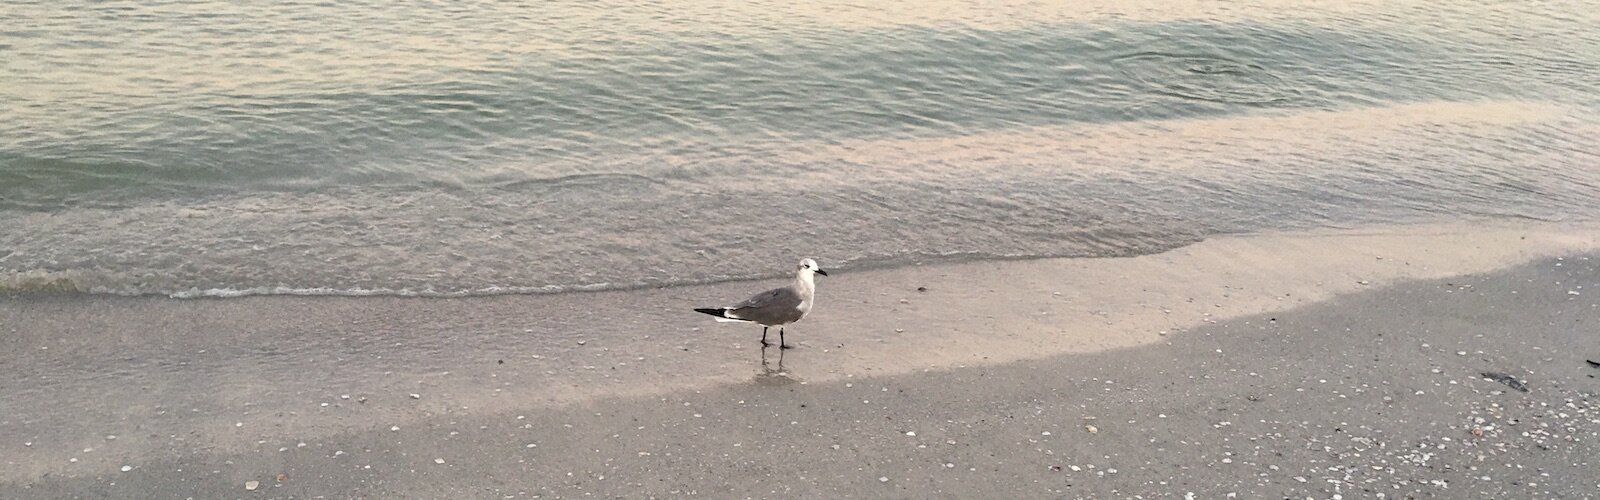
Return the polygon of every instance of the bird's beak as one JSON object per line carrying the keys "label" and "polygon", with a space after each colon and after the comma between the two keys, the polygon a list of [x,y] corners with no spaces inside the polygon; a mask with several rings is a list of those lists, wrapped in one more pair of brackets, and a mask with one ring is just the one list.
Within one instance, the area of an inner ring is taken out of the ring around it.
{"label": "bird's beak", "polygon": [[814,271],[816,272],[816,273],[824,276],[828,276],[828,274],[825,270],[818,269]]}

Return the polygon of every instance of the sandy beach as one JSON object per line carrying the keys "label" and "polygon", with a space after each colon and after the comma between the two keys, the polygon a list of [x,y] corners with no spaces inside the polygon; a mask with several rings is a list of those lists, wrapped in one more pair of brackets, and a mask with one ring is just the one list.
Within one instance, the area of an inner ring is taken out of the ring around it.
{"label": "sandy beach", "polygon": [[[569,2],[127,2],[18,0],[0,3],[0,201],[0,499],[1024,498],[1257,499],[1600,498],[1600,264],[1600,9],[1546,2],[986,0],[767,2],[616,0]],[[780,336],[794,349],[763,348],[761,328],[700,314],[794,282],[798,264],[813,261],[830,274],[800,285],[801,307],[760,309],[746,318],[806,316]]]}
{"label": "sandy beach", "polygon": [[1227,236],[1147,257],[940,264],[842,273],[819,282],[817,311],[788,332],[792,351],[761,350],[756,326],[716,324],[689,309],[733,300],[777,281],[591,293],[460,298],[255,297],[232,299],[17,297],[0,300],[0,327],[10,351],[0,362],[0,491],[2,498],[333,498],[816,497],[973,498],[977,497],[1332,498],[1590,497],[1600,494],[1594,474],[1600,425],[1594,325],[1600,321],[1600,231],[1585,227],[1532,224],[1415,226]]}

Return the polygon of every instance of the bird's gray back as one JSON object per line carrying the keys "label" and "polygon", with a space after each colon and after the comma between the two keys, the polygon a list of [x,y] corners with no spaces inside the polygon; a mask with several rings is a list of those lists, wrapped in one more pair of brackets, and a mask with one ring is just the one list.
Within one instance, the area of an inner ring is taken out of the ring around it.
{"label": "bird's gray back", "polygon": [[798,321],[805,313],[799,309],[803,299],[798,291],[792,285],[762,292],[739,304],[732,306],[728,309],[728,315],[765,325],[781,325]]}

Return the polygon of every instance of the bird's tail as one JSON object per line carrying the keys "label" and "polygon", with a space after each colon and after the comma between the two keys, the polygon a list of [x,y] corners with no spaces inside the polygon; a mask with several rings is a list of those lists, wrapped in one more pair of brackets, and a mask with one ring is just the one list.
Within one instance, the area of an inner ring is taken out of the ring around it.
{"label": "bird's tail", "polygon": [[714,316],[720,318],[728,318],[726,315],[726,309],[720,308],[698,308],[694,311]]}

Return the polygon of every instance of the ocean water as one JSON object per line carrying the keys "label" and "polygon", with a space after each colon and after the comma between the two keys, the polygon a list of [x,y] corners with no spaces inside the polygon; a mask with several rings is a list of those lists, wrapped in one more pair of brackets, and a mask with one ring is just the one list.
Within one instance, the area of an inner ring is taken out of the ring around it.
{"label": "ocean water", "polygon": [[1600,2],[1419,2],[904,1],[627,0],[463,3],[406,1],[9,1],[0,8],[0,293],[71,292],[188,297],[269,294],[475,295],[661,286],[777,276],[804,255],[841,270],[955,260],[1134,255],[1171,249],[1213,235],[1253,231],[1460,220],[1589,221],[1600,213]]}

